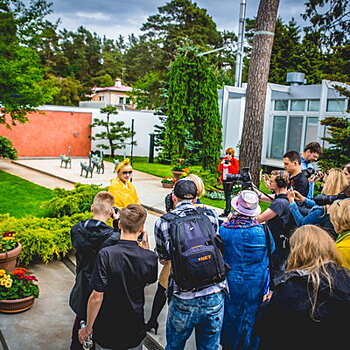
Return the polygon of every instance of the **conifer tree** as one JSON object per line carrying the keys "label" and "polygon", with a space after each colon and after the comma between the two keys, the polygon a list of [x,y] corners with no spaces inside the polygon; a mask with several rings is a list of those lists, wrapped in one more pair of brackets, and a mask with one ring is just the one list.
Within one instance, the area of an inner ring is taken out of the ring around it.
{"label": "conifer tree", "polygon": [[167,118],[165,122],[165,133],[163,155],[174,160],[177,158],[194,159],[195,153],[201,160],[203,168],[212,172],[216,171],[216,165],[218,160],[221,147],[222,135],[222,126],[218,107],[217,84],[216,78],[205,57],[197,57],[198,50],[194,48],[187,48],[182,49],[171,66],[169,74],[168,100],[167,103]]}

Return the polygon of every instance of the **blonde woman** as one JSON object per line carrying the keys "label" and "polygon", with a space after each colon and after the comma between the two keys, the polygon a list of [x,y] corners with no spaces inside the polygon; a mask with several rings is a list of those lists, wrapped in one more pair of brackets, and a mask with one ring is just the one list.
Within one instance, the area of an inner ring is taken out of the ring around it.
{"label": "blonde woman", "polygon": [[115,197],[114,206],[119,208],[123,208],[130,204],[141,204],[137,194],[136,190],[134,186],[130,181],[132,178],[133,169],[128,158],[125,159],[125,160],[119,163],[116,169],[117,178],[111,180],[111,184],[108,189],[108,192],[112,194]]}
{"label": "blonde woman", "polygon": [[[314,201],[303,196],[298,192],[291,189],[286,192],[290,203],[289,207],[297,226],[300,226],[308,224],[316,224],[326,229],[332,236],[335,240],[336,236],[333,227],[330,221],[328,211],[329,205],[323,206],[316,205]],[[341,169],[331,169],[324,177],[324,183],[322,193],[326,195],[335,195],[345,190],[348,186],[348,181],[345,175]],[[306,217],[302,215],[295,201],[295,199],[304,203],[306,207],[312,208]]]}
{"label": "blonde woman", "polygon": [[341,258],[331,237],[321,228],[311,225],[305,225],[295,231],[290,240],[291,252],[287,262],[287,280],[277,288],[268,304],[264,307],[258,322],[257,331],[261,338],[261,349],[278,350],[286,350],[293,349],[304,350],[343,349],[348,331],[348,323],[343,321],[348,319],[350,312],[350,276],[349,271],[341,266]]}
{"label": "blonde woman", "polygon": [[345,199],[343,200],[334,202],[330,208],[329,212],[330,214],[330,219],[338,236],[336,240],[336,244],[337,248],[341,255],[343,260],[343,266],[350,269],[350,199]]}
{"label": "blonde woman", "polygon": [[205,187],[202,179],[198,176],[194,174],[189,174],[186,178],[193,181],[196,185],[197,189],[197,203],[195,204],[201,204],[200,199],[205,193]]}

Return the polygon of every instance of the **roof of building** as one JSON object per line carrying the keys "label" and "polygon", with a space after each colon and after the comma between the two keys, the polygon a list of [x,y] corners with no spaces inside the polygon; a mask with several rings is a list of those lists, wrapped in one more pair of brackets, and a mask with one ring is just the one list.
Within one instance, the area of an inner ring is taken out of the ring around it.
{"label": "roof of building", "polygon": [[118,91],[125,92],[134,90],[132,88],[132,87],[126,85],[122,85],[120,86],[102,87],[96,87],[91,90],[97,92],[102,91]]}

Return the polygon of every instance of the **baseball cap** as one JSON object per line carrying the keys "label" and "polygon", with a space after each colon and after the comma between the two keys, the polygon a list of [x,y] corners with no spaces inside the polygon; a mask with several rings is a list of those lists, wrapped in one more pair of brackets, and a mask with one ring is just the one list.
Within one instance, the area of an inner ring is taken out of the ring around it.
{"label": "baseball cap", "polygon": [[192,180],[185,179],[181,179],[176,182],[173,193],[177,197],[181,199],[194,199],[197,195],[197,188],[195,184]]}

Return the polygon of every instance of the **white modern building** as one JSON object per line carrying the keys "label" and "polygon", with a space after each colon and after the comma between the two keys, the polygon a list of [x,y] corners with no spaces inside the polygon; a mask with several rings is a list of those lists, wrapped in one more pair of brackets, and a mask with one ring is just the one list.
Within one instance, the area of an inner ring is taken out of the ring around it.
{"label": "white modern building", "polygon": [[[288,73],[287,80],[291,86],[268,83],[266,99],[263,137],[262,160],[262,165],[281,167],[283,153],[292,150],[302,152],[305,145],[311,141],[317,141],[323,146],[327,146],[321,138],[326,135],[325,127],[320,125],[320,121],[327,116],[345,117],[349,118],[350,114],[346,112],[348,108],[348,100],[335,89],[336,84],[350,89],[349,85],[325,80],[319,85],[304,85],[304,73]],[[246,86],[242,88],[227,86],[219,91],[219,103],[223,126],[223,149],[233,147],[239,155],[239,147],[243,124],[245,106]]]}

